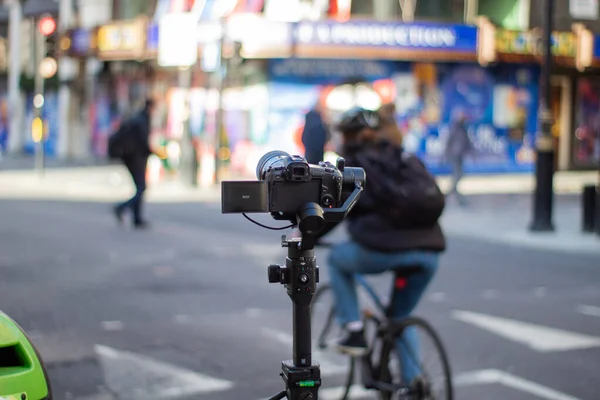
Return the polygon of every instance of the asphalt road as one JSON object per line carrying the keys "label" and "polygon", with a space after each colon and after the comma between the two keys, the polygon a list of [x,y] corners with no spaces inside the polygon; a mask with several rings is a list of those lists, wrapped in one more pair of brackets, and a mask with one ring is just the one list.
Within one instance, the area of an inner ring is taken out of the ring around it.
{"label": "asphalt road", "polygon": [[[279,246],[280,234],[256,227],[240,216],[221,215],[217,203],[151,204],[146,206],[153,225],[147,232],[117,226],[107,204],[5,200],[0,201],[0,308],[16,319],[30,334],[48,364],[56,399],[189,399],[260,400],[281,390],[280,361],[291,357],[291,303],[282,286],[267,283],[266,265],[283,261],[285,251]],[[478,240],[464,236],[451,237],[440,270],[416,313],[430,321],[439,332],[448,351],[457,385],[457,399],[506,399],[591,400],[600,398],[600,260],[596,254],[581,255]],[[334,355],[316,353],[314,359],[323,363],[325,386],[334,387],[342,383],[338,373],[343,360]],[[388,276],[371,278],[377,288],[386,292]],[[325,260],[326,248],[318,250],[318,259]],[[261,221],[276,225],[276,221],[261,217]],[[322,280],[328,280],[325,267]]]}

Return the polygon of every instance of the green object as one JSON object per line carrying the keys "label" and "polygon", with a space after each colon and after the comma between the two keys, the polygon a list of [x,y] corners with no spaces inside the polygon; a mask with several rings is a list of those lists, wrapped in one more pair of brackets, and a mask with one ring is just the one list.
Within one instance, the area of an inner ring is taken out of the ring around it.
{"label": "green object", "polygon": [[314,380],[309,380],[305,381],[302,381],[298,382],[298,385],[301,387],[314,387],[316,384]]}
{"label": "green object", "polygon": [[12,400],[52,400],[50,385],[45,368],[37,351],[21,327],[7,315],[0,311],[0,398]]}

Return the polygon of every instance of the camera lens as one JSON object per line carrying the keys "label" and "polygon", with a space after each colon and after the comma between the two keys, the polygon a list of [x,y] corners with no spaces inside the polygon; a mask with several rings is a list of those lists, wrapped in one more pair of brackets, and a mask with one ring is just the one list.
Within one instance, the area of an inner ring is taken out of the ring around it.
{"label": "camera lens", "polygon": [[289,158],[290,156],[289,154],[283,151],[278,150],[274,150],[269,152],[262,156],[257,165],[256,175],[258,180],[263,180],[265,175],[266,171],[280,160],[283,158]]}

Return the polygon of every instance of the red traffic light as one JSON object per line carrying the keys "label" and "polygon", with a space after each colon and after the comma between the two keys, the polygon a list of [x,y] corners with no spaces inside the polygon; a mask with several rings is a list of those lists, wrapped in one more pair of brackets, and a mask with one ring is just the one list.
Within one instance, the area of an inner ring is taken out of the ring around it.
{"label": "red traffic light", "polygon": [[56,22],[54,18],[50,16],[46,16],[46,17],[41,18],[38,24],[38,28],[39,30],[44,36],[48,36],[54,33],[56,29]]}

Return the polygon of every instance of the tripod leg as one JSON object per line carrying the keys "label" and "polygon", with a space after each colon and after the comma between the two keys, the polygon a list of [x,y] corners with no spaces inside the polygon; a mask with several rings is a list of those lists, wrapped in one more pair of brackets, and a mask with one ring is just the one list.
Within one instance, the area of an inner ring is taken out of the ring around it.
{"label": "tripod leg", "polygon": [[269,400],[280,400],[285,398],[287,394],[287,393],[285,390],[270,398]]}

